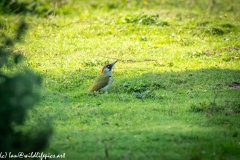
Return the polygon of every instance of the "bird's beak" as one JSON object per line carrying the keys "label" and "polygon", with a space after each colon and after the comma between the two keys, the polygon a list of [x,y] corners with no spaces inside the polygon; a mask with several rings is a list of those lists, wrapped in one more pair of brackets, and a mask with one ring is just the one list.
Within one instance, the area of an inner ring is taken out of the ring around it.
{"label": "bird's beak", "polygon": [[116,61],[111,64],[113,67],[118,60]]}

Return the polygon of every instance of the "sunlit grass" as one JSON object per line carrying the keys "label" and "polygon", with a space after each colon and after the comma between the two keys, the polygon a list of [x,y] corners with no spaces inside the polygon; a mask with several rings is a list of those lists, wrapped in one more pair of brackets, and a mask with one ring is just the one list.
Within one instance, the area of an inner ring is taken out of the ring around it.
{"label": "sunlit grass", "polygon": [[[44,79],[41,91],[41,100],[35,110],[30,113],[30,119],[34,119],[34,114],[42,114],[42,120],[52,119],[54,124],[55,132],[46,151],[56,153],[66,153],[67,159],[208,159],[236,159],[240,156],[238,152],[239,148],[239,87],[231,87],[231,82],[240,82],[240,53],[238,13],[224,10],[217,12],[214,8],[211,15],[204,13],[205,1],[188,4],[184,1],[178,2],[169,1],[157,3],[148,1],[115,2],[107,2],[101,3],[94,2],[86,3],[73,2],[74,6],[67,6],[58,10],[66,15],[52,15],[46,18],[29,16],[26,18],[30,28],[23,42],[15,46],[16,50],[26,56],[25,65],[42,75]],[[100,73],[102,66],[119,58],[113,72],[115,80],[108,94],[87,95],[86,91],[96,75]],[[3,16],[5,22],[11,22],[19,17]],[[11,33],[13,27],[8,23],[7,32]],[[70,7],[76,10],[71,12],[66,9]],[[4,28],[0,28],[3,34]],[[76,8],[83,9],[78,11]],[[224,16],[225,12],[229,13]]]}

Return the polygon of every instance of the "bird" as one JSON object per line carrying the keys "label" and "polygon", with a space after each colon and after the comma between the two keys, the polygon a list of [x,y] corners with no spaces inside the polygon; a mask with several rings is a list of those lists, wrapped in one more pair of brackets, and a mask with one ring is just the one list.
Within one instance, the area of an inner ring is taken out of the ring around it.
{"label": "bird", "polygon": [[89,93],[96,91],[100,91],[104,93],[107,93],[109,88],[113,82],[114,80],[112,73],[112,70],[115,64],[118,60],[110,64],[106,64],[102,69],[102,71],[100,75],[96,77],[92,85],[89,87],[88,92]]}

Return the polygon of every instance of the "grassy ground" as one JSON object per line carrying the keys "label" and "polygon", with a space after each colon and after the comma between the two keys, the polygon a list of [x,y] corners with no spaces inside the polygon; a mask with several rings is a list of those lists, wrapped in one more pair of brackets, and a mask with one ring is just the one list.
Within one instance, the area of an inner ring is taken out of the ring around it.
{"label": "grassy ground", "polygon": [[[240,159],[240,153],[240,99],[240,83],[240,25],[238,8],[240,4],[236,1],[231,2],[218,2],[212,6],[209,1],[155,1],[133,1],[69,2],[66,6],[52,5],[54,9],[54,14],[47,17],[32,15],[26,17],[29,24],[29,30],[23,42],[15,46],[16,51],[20,52],[26,56],[25,65],[40,73],[44,77],[43,86],[41,90],[41,100],[34,110],[30,112],[28,121],[32,123],[39,114],[42,121],[52,119],[55,131],[45,152],[65,154],[67,159],[125,159],[189,159],[193,160],[208,159]],[[114,69],[115,80],[108,94],[87,95],[86,91],[93,80],[100,72],[104,64],[120,59]],[[0,17],[2,22],[5,22],[0,29],[2,36],[6,32],[11,34],[14,27],[10,24],[19,20],[18,16],[5,15]]]}

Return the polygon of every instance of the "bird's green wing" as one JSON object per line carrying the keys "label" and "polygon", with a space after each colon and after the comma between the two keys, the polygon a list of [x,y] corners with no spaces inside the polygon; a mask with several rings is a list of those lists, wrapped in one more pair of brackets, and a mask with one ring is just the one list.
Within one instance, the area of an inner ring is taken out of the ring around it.
{"label": "bird's green wing", "polygon": [[96,78],[93,83],[88,90],[88,92],[92,92],[97,91],[102,88],[108,84],[109,78],[111,76],[102,74],[97,77]]}

